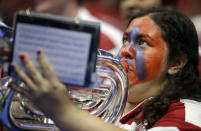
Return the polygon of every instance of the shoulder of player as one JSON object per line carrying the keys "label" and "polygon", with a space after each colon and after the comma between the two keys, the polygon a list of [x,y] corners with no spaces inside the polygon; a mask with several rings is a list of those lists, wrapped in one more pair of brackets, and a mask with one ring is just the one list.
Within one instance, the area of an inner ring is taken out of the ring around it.
{"label": "shoulder of player", "polygon": [[176,127],[180,129],[181,130],[185,128],[192,129],[201,130],[201,102],[196,101],[187,99],[180,99],[182,100],[175,101],[171,103],[167,112],[162,118],[155,123],[153,127]]}

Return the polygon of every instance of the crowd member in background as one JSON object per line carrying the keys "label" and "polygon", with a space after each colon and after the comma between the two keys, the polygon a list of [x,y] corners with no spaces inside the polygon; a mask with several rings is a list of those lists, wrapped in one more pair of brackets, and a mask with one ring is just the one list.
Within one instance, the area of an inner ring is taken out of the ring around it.
{"label": "crowd member in background", "polygon": [[192,17],[196,15],[201,14],[201,7],[200,9],[201,1],[199,0],[192,0],[194,1],[188,0],[179,0],[177,9],[181,12],[187,16],[191,18]]}
{"label": "crowd member in background", "polygon": [[[13,39],[12,40],[7,37],[13,38],[12,35],[12,29],[13,19],[14,13],[20,10],[24,10],[33,6],[33,2],[32,0],[26,1],[28,0],[0,0],[0,40],[0,60],[1,64],[4,64],[4,72],[7,72],[7,62],[9,58],[11,49],[10,49]],[[1,39],[2,38],[4,39]]]}
{"label": "crowd member in background", "polygon": [[2,21],[7,25],[12,26],[13,22],[13,19],[14,13],[20,10],[24,10],[33,6],[33,0],[27,0],[29,1],[25,0],[0,0],[0,19],[3,19],[0,21]]}
{"label": "crowd member in background", "polygon": [[119,9],[120,3],[122,0],[86,0],[85,4],[84,2],[85,7],[89,10],[92,15],[108,23],[113,25],[118,28],[118,29],[123,30],[123,21],[120,15],[120,13]]}
{"label": "crowd member in background", "polygon": [[121,4],[120,5],[120,11],[122,18],[124,22],[124,25],[128,25],[127,24],[129,20],[132,16],[134,14],[138,12],[149,8],[156,7],[161,7],[175,9],[177,8],[177,5],[179,0],[122,0]]}
{"label": "crowd member in background", "polygon": [[[55,122],[56,125],[62,130],[89,131],[97,130],[118,131],[123,129],[132,131],[136,130],[165,131],[196,131],[201,131],[201,116],[201,87],[198,74],[198,39],[195,27],[188,17],[186,17],[177,11],[157,8],[145,10],[134,15],[130,21],[128,26],[123,35],[123,44],[119,55],[120,60],[127,70],[127,73],[129,82],[128,99],[124,115],[117,125],[121,127],[119,128],[96,117],[91,115],[87,112],[80,110],[71,103],[66,94],[67,87],[59,82],[43,51],[39,50],[37,53],[37,57],[42,70],[43,68],[42,74],[39,72],[27,55],[23,52],[19,54],[19,56],[26,69],[25,73],[17,64],[13,63],[14,68],[18,76],[26,83],[28,88],[22,88],[12,87],[16,90],[22,93],[33,101],[34,104],[44,113]],[[140,102],[144,101],[137,106],[135,104]]]}
{"label": "crowd member in background", "polygon": [[121,46],[121,42],[122,32],[117,28],[112,25],[105,22],[95,17],[83,6],[82,5],[84,1],[85,0],[34,0],[34,11],[42,13],[49,13],[57,15],[64,16],[72,18],[80,18],[80,19],[93,21],[100,22],[101,24],[101,29],[100,44],[99,48],[106,50],[115,55],[117,54]]}

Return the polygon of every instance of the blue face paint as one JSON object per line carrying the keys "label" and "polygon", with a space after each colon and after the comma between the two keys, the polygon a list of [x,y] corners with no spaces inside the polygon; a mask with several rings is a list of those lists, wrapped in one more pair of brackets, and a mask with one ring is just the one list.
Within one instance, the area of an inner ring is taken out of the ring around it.
{"label": "blue face paint", "polygon": [[146,77],[145,63],[144,60],[144,52],[136,43],[136,38],[138,35],[140,31],[140,28],[138,27],[133,27],[130,31],[129,33],[132,46],[133,50],[136,55],[136,59],[135,61],[136,65],[136,69],[139,79],[140,80],[144,80]]}
{"label": "blue face paint", "polygon": [[140,28],[138,27],[134,27],[130,30],[129,34],[131,42],[130,40],[130,42],[132,46],[133,51],[136,55],[136,59],[135,60],[127,59],[123,57],[122,56],[121,51],[122,53],[122,48],[119,52],[116,57],[116,58],[121,60],[121,61],[125,60],[130,66],[135,65],[136,67],[136,69],[139,80],[144,80],[146,77],[146,73],[144,59],[144,51],[139,47],[138,46],[135,42],[136,42],[136,38],[138,35],[140,31]]}

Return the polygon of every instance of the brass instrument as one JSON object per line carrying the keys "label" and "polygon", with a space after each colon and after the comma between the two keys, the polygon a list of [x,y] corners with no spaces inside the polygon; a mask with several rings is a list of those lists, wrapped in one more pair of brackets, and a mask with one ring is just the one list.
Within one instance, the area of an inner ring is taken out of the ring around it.
{"label": "brass instrument", "polygon": [[[109,53],[103,50],[98,50],[96,69],[96,72],[98,76],[98,81],[100,82],[100,86],[96,88],[92,89],[83,89],[81,88],[69,87],[66,93],[70,98],[74,104],[84,110],[88,111],[95,116],[99,117],[107,122],[113,123],[116,121],[118,121],[122,114],[126,103],[127,97],[128,84],[127,75],[122,65],[119,60],[115,58]],[[4,125],[7,121],[9,124],[5,125],[12,130],[16,131],[19,130],[58,130],[53,121],[48,118],[33,105],[30,100],[26,98],[18,92],[15,92],[8,87],[12,81],[12,77],[7,77],[1,80],[0,100],[1,108],[1,118]],[[22,82],[19,86],[23,87],[25,86]]]}

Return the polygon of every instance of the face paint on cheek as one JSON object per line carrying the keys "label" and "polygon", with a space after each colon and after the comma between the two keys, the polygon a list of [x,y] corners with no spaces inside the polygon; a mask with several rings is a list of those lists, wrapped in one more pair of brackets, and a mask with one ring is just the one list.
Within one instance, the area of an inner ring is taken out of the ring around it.
{"label": "face paint on cheek", "polygon": [[140,28],[138,27],[133,27],[130,31],[129,33],[131,40],[132,47],[134,52],[135,52],[136,56],[136,60],[135,61],[136,65],[136,69],[139,80],[145,80],[146,76],[145,64],[144,59],[144,52],[140,47],[139,48],[135,42],[136,40],[136,38],[140,31]]}
{"label": "face paint on cheek", "polygon": [[136,70],[140,81],[141,80],[145,80],[146,76],[146,73],[144,59],[144,51],[141,49],[137,49],[136,54]]}

